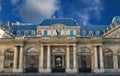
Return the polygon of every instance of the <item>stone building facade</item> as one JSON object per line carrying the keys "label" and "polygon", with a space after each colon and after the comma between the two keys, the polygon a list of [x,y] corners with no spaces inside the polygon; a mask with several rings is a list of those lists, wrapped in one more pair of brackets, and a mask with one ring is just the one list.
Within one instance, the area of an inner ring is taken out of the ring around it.
{"label": "stone building facade", "polygon": [[21,73],[25,72],[25,73],[29,72],[48,73],[60,72],[71,73],[78,73],[87,72],[91,73],[92,72],[96,73],[113,72],[120,72],[120,18],[119,16],[115,16],[112,21],[110,25],[78,25],[76,21],[74,19],[66,18],[47,19],[43,20],[40,24],[17,23],[9,23],[11,22],[6,23],[0,22],[0,72],[5,73],[9,73],[7,72],[14,73]]}

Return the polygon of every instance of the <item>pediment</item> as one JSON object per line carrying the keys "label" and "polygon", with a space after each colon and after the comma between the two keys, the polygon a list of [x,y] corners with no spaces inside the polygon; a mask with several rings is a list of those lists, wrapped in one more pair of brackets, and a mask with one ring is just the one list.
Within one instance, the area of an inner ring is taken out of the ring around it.
{"label": "pediment", "polygon": [[13,38],[13,35],[6,31],[2,29],[0,29],[0,38]]}
{"label": "pediment", "polygon": [[50,27],[52,28],[59,28],[60,29],[67,28],[67,26],[63,24],[55,24]]}
{"label": "pediment", "polygon": [[114,28],[108,32],[103,35],[103,38],[120,38],[120,26],[118,26]]}

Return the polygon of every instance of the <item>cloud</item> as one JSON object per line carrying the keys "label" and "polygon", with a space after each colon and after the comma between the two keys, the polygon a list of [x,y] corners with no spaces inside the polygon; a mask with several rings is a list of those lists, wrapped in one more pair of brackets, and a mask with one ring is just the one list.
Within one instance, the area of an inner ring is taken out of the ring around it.
{"label": "cloud", "polygon": [[59,11],[60,6],[59,8],[59,1],[57,0],[25,0],[24,3],[23,3],[16,8],[18,10],[19,8],[19,11],[18,11],[22,19],[26,22],[41,22],[39,21],[43,18],[50,18],[58,9]]}
{"label": "cloud", "polygon": [[63,5],[61,5],[61,11],[58,11],[61,13],[58,13],[58,16],[65,17],[70,17],[74,18],[81,24],[85,21],[88,23],[86,24],[91,24],[91,19],[93,21],[94,20],[99,21],[100,20],[102,16],[102,12],[104,11],[104,6],[102,0],[74,0],[76,1],[72,0],[71,0],[65,3],[65,1],[64,0],[62,1]]}
{"label": "cloud", "polygon": [[11,2],[14,6],[15,5],[20,2],[19,1],[19,0],[11,0]]}
{"label": "cloud", "polygon": [[0,0],[0,13],[2,10],[2,0]]}
{"label": "cloud", "polygon": [[[80,18],[83,20],[81,21],[85,21],[89,22],[89,20],[94,18],[95,19],[100,20],[101,18],[101,13],[104,9],[103,4],[101,1],[102,0],[81,0],[81,4],[83,5],[83,9],[81,10],[77,13]],[[78,14],[78,13],[79,13],[80,14]]]}

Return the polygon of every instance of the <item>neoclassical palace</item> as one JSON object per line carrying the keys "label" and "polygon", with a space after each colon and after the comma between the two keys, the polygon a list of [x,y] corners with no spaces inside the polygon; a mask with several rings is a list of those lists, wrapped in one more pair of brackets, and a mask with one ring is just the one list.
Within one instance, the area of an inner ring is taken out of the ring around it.
{"label": "neoclassical palace", "polygon": [[112,20],[112,22],[108,25],[86,25],[88,24],[79,25],[74,19],[70,18],[55,18],[45,19],[39,23],[38,24],[30,23],[22,23],[18,22],[14,23],[8,22],[9,23],[0,22],[0,72],[3,73],[28,73],[32,72],[41,73],[53,73],[57,72],[70,73],[80,73],[85,72],[94,73],[115,72],[120,72],[120,16],[115,16]]}

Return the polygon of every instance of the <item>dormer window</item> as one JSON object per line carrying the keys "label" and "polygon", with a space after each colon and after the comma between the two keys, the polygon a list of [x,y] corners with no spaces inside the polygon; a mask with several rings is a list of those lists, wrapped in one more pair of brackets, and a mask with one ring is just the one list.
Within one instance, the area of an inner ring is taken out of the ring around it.
{"label": "dormer window", "polygon": [[26,36],[30,34],[29,33],[28,31],[24,31],[24,35]]}
{"label": "dormer window", "polygon": [[93,36],[93,32],[91,31],[89,31],[89,36],[92,37]]}
{"label": "dormer window", "polygon": [[100,31],[96,31],[96,36],[100,36]]}
{"label": "dormer window", "polygon": [[35,36],[35,31],[33,29],[31,32],[32,37],[33,36]]}
{"label": "dormer window", "polygon": [[22,34],[20,30],[19,29],[17,32],[17,36],[23,35]]}
{"label": "dormer window", "polygon": [[82,36],[86,36],[86,31],[82,31]]}

